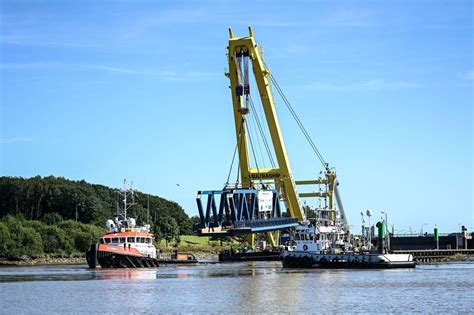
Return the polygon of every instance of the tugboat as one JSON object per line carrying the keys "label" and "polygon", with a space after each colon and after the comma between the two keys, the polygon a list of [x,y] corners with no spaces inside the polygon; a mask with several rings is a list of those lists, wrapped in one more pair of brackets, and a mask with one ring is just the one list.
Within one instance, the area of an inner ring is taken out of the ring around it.
{"label": "tugboat", "polygon": [[383,246],[383,238],[385,235],[384,222],[380,222],[376,225],[379,227],[379,247],[377,251],[374,251],[369,237],[369,243],[357,248],[347,241],[348,235],[344,231],[344,224],[337,219],[334,221],[330,220],[326,217],[327,211],[321,210],[316,210],[320,217],[312,225],[307,222],[296,228],[293,234],[290,243],[282,253],[282,259],[283,267],[292,268],[372,268],[376,269],[391,268],[413,268],[417,265],[411,254],[399,254],[389,253],[389,249]]}
{"label": "tugboat", "polygon": [[[127,217],[127,210],[134,205],[133,199],[135,190],[126,188],[126,180],[124,180],[124,188],[118,192],[123,199],[123,210],[117,209],[117,217],[113,220],[107,220],[106,225],[107,233],[100,238],[99,244],[92,244],[86,254],[86,259],[90,268],[95,268],[98,264],[103,268],[135,268],[156,267],[160,266],[157,257],[156,248],[154,245],[154,235],[150,233],[150,225],[140,226],[136,226],[136,219]],[[132,202],[127,204],[127,197],[132,197]]]}

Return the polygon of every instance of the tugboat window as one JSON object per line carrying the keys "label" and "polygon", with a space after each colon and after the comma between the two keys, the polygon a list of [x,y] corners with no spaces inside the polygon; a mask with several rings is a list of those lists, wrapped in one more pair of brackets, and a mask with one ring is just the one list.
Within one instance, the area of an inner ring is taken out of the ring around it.
{"label": "tugboat window", "polygon": [[114,237],[113,239],[112,237],[112,243],[118,243],[119,242],[119,238],[118,237]]}
{"label": "tugboat window", "polygon": [[102,240],[104,240],[106,244],[111,243],[111,239],[109,238],[105,238]]}
{"label": "tugboat window", "polygon": [[128,242],[130,243],[134,243],[135,241],[135,237],[128,237]]}
{"label": "tugboat window", "polygon": [[126,242],[126,238],[124,237],[120,237],[120,243],[125,243]]}

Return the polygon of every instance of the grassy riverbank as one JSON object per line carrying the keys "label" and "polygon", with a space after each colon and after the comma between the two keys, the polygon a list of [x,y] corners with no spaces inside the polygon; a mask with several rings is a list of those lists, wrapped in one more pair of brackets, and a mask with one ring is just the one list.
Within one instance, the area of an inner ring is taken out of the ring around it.
{"label": "grassy riverbank", "polygon": [[166,244],[165,240],[161,240],[161,241],[157,246],[163,253],[170,252],[177,250],[181,252],[204,252],[209,253],[218,254],[221,250],[228,249],[232,246],[236,247],[238,243],[231,241],[226,241],[212,240],[208,237],[200,237],[192,235],[181,235],[179,238],[179,242],[171,242]]}
{"label": "grassy riverbank", "polygon": [[[221,241],[210,240],[208,237],[199,237],[191,235],[181,235],[179,238],[180,242],[169,242],[167,246],[165,239],[156,244],[157,248],[161,251],[163,258],[169,258],[172,253],[176,250],[180,252],[188,252],[194,254],[198,260],[217,260],[217,256],[220,251],[224,249],[229,249],[233,242],[223,242],[221,247]],[[70,255],[62,255],[58,254],[54,255],[42,255],[38,257],[30,257],[26,255],[21,258],[14,259],[0,258],[0,266],[24,266],[47,265],[81,264],[86,264],[85,251],[83,252],[76,252]]]}

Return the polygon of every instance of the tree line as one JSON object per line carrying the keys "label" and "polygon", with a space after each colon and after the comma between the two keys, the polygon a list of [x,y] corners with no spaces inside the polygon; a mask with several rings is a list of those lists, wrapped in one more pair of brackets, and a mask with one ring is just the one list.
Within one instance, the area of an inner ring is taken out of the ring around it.
{"label": "tree line", "polygon": [[106,231],[103,228],[70,220],[63,221],[59,215],[55,214],[46,214],[43,218],[46,222],[35,220],[27,220],[21,215],[8,215],[0,219],[0,257],[15,259],[27,257],[43,257],[45,254],[59,257],[82,256],[89,247],[91,243],[96,242],[101,235]]}
{"label": "tree line", "polygon": [[[90,225],[103,228],[107,219],[113,218],[118,204],[121,200],[116,190],[103,185],[91,184],[83,180],[75,181],[53,176],[45,177],[36,176],[31,178],[11,177],[0,177],[0,217],[2,224],[2,233],[7,229],[10,234],[21,233],[25,232],[29,235],[36,235],[30,230],[26,232],[20,229],[18,225],[10,226],[12,222],[16,220],[23,224],[27,221],[41,222],[47,225],[49,229],[59,228],[69,233],[68,228],[77,229],[83,231],[87,230],[84,226]],[[181,206],[175,202],[157,196],[136,192],[135,197],[136,204],[128,211],[128,215],[135,218],[138,225],[150,224],[153,232],[158,238],[170,240],[184,234],[192,234],[192,221]],[[34,230],[40,235],[42,230]],[[85,225],[74,225],[75,222]]]}

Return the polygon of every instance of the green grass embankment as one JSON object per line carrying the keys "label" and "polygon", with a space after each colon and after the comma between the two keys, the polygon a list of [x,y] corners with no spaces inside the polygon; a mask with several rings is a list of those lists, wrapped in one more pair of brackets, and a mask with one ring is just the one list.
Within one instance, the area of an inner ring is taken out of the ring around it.
{"label": "green grass embankment", "polygon": [[166,247],[166,241],[164,240],[157,244],[157,248],[161,250],[164,253],[173,252],[171,251],[177,250],[180,252],[201,253],[218,254],[222,250],[226,249],[230,249],[231,245],[237,246],[237,243],[230,241],[224,241],[216,240],[212,240],[208,237],[202,237],[191,235],[180,235],[180,242],[170,242]]}

